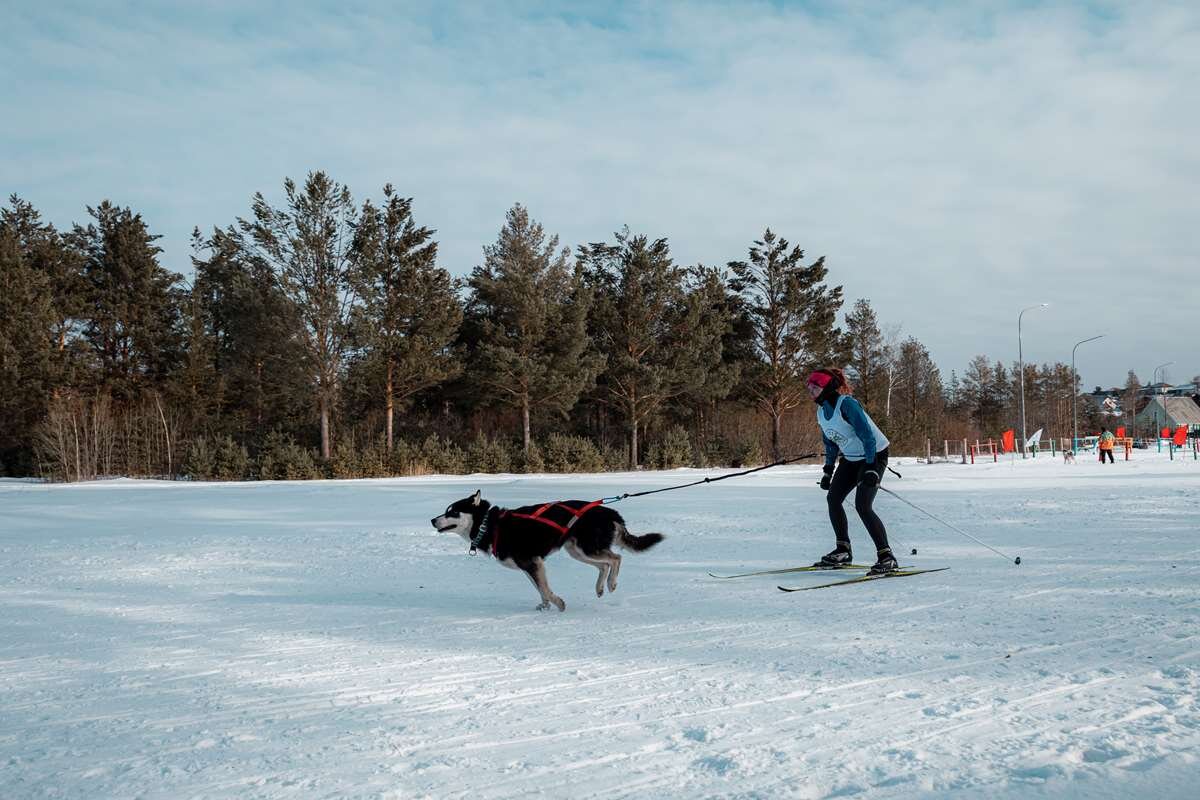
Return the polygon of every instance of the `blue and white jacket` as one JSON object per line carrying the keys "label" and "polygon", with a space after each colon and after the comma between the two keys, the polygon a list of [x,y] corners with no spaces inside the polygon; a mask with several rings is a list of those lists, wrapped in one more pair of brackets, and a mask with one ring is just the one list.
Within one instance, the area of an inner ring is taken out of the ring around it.
{"label": "blue and white jacket", "polygon": [[889,441],[854,397],[840,394],[835,402],[824,402],[817,408],[817,420],[822,430],[822,437],[825,450],[825,468],[832,468],[839,453],[848,461],[863,461],[867,464],[873,464],[877,453],[888,447]]}

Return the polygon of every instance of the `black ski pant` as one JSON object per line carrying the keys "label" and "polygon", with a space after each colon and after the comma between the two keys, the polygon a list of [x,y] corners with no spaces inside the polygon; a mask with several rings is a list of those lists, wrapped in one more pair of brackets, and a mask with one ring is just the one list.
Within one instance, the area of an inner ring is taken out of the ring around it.
{"label": "black ski pant", "polygon": [[875,462],[868,468],[864,461],[852,461],[841,459],[832,477],[827,499],[830,519],[838,542],[849,542],[847,515],[842,505],[851,491],[855,491],[855,509],[871,537],[878,551],[889,548],[885,526],[873,509],[873,502],[878,492],[878,487],[858,484],[863,472],[869,469],[878,473],[881,480],[886,473],[888,449],[876,453]]}
{"label": "black ski pant", "polygon": [[1101,463],[1105,463],[1106,454],[1109,463],[1115,463],[1114,460],[1113,454],[1111,449],[1099,449],[1099,459]]}

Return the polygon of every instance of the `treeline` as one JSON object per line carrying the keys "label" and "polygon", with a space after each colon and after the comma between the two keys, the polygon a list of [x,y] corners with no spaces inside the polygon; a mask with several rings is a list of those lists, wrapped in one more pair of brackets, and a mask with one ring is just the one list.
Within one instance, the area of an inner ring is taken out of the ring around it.
{"label": "treeline", "polygon": [[[76,480],[108,475],[187,476],[199,479],[354,477],[440,472],[577,471],[653,467],[744,465],[818,448],[819,439],[803,378],[818,365],[845,364],[861,398],[901,452],[924,452],[924,440],[996,434],[1014,422],[1013,371],[980,357],[946,382],[921,342],[880,324],[866,299],[857,301],[839,324],[844,298],[824,262],[768,230],[748,248],[746,259],[718,266],[676,264],[666,239],[628,231],[570,250],[516,204],[468,277],[457,278],[439,264],[436,232],[414,218],[413,203],[388,184],[377,198],[357,203],[347,187],[316,171],[301,184],[286,180],[282,205],[255,194],[245,215],[223,228],[193,233],[191,282],[161,265],[158,238],[135,211],[106,201],[87,209],[91,221],[60,232],[19,196],[0,210],[0,473]],[[1078,383],[1067,366],[1025,367],[1029,430],[1045,425],[1061,431]]]}

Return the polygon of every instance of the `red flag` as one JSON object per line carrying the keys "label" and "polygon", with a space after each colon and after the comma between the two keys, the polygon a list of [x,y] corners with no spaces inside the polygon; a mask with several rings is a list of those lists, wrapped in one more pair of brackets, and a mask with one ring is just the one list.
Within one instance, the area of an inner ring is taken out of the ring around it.
{"label": "red flag", "polygon": [[1004,432],[1002,436],[1002,448],[1005,453],[1013,452],[1015,448],[1015,444],[1014,439],[1015,435],[1014,430],[1011,429]]}
{"label": "red flag", "polygon": [[1179,426],[1174,433],[1173,440],[1174,445],[1182,447],[1186,442],[1188,429],[1187,426]]}
{"label": "red flag", "polygon": [[1126,438],[1126,430],[1124,426],[1119,426],[1116,431],[1116,438]]}

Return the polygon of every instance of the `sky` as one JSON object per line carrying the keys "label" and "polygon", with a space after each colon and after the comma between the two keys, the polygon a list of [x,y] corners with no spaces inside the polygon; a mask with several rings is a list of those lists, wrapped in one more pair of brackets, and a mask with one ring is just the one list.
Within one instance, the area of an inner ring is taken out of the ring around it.
{"label": "sky", "polygon": [[742,258],[767,227],[826,262],[849,302],[868,297],[883,322],[923,341],[947,377],[978,353],[1008,363],[1017,360],[1020,309],[1050,303],[1023,316],[1021,343],[1026,362],[1069,362],[1075,341],[1105,335],[1079,348],[1077,362],[1085,387],[1122,384],[1131,368],[1147,383],[1159,364],[1179,383],[1200,373],[1195,317],[1200,306],[1200,3],[563,2],[95,3],[6,0],[0,7],[0,193],[23,196],[59,227],[86,221],[88,208],[106,198],[139,212],[161,239],[163,266],[188,275],[191,230],[225,226],[249,214],[254,191],[280,200],[283,180],[320,169],[351,188],[357,200],[379,197],[387,182],[414,199],[415,220],[438,230],[441,265],[458,275],[469,274],[517,201],[567,245],[607,240],[620,228],[668,239],[679,264],[718,264]]}

